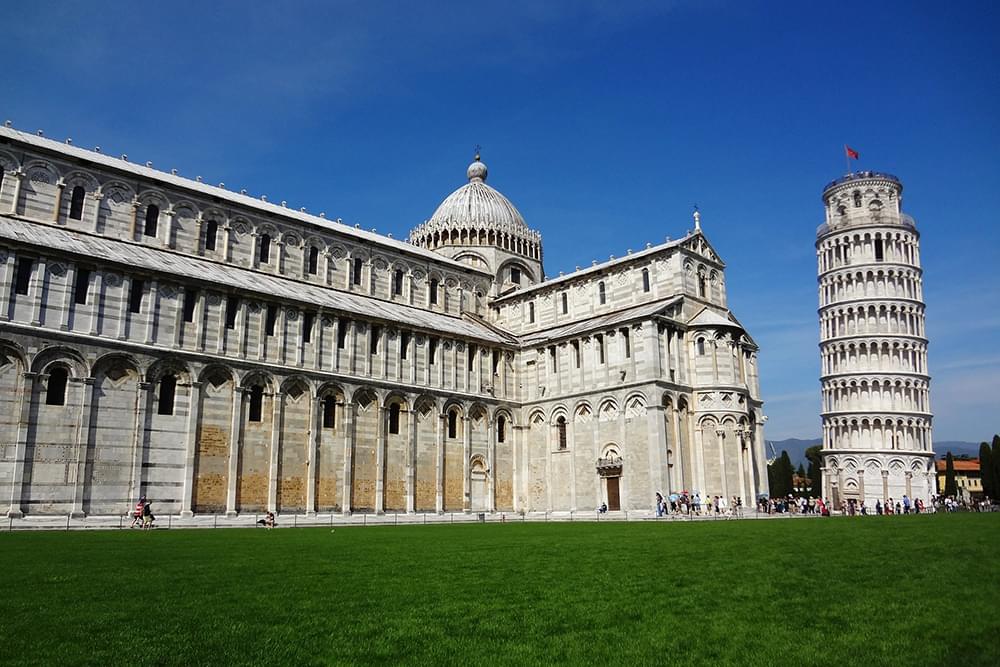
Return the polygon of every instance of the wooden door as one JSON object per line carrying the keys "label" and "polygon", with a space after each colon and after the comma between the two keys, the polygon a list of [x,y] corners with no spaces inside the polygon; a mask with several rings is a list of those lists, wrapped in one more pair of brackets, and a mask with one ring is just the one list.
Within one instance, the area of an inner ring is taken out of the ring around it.
{"label": "wooden door", "polygon": [[620,478],[616,477],[606,477],[608,504],[608,511],[620,511],[619,481]]}

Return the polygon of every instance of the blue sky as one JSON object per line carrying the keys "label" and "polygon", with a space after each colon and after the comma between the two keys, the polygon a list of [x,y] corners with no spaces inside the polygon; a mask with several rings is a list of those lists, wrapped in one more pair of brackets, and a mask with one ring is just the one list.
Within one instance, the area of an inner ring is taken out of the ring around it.
{"label": "blue sky", "polygon": [[482,144],[492,184],[509,196],[543,237],[548,275],[686,232],[693,203],[699,204],[706,233],[727,262],[730,305],[760,344],[768,438],[815,437],[820,432],[814,240],[822,219],[821,188],[844,171],[843,142],[861,151],[860,167],[896,173],[905,183],[904,204],[922,232],[936,440],[981,440],[1000,430],[1000,39],[1000,14],[995,3],[748,2],[260,3],[1,3],[4,39],[0,41],[0,115],[17,126],[105,151],[260,195],[402,237],[463,181],[474,144]]}

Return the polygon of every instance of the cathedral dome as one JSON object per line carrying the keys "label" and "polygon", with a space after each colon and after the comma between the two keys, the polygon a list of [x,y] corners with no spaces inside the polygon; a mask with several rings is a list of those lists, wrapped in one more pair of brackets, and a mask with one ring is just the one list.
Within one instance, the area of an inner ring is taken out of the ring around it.
{"label": "cathedral dome", "polygon": [[486,227],[501,231],[528,231],[527,225],[519,211],[503,194],[485,183],[489,171],[477,154],[475,161],[467,169],[468,183],[457,189],[442,202],[427,222],[451,228],[477,228]]}
{"label": "cathedral dome", "polygon": [[445,246],[491,245],[530,257],[540,258],[540,234],[528,227],[519,211],[505,196],[485,182],[489,171],[478,154],[466,170],[468,182],[450,194],[437,208],[428,220],[411,231],[410,236],[411,242],[429,249],[434,249]]}

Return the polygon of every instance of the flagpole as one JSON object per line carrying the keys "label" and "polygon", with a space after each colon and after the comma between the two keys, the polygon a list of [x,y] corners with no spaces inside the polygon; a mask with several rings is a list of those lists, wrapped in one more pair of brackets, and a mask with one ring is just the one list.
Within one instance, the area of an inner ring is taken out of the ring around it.
{"label": "flagpole", "polygon": [[845,143],[844,148],[845,163],[847,171],[846,171],[845,175],[850,175],[851,171],[850,166],[850,157],[847,150],[847,146]]}

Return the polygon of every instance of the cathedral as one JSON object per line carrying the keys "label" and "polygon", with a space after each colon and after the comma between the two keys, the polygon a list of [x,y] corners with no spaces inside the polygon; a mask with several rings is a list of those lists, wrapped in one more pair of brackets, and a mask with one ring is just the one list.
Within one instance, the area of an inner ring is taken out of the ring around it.
{"label": "cathedral", "polygon": [[476,155],[462,184],[403,240],[202,181],[14,129],[0,127],[0,489],[10,517],[38,515],[107,516],[125,514],[141,494],[154,500],[162,514],[236,516],[270,510],[290,514],[497,512],[651,511],[656,492],[740,497],[746,505],[767,489],[757,345],[727,307],[725,266],[701,229],[699,213],[682,236],[556,277],[545,276],[542,239],[507,198],[487,183],[487,167]]}

